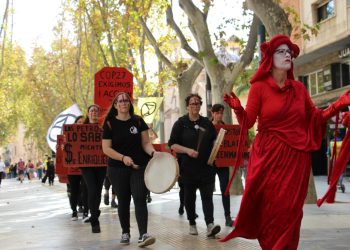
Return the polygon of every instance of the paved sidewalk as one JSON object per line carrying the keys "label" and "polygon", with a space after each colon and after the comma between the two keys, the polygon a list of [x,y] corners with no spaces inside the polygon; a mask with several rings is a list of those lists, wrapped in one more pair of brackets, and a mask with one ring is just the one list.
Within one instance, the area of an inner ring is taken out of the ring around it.
{"label": "paved sidewalk", "polygon": [[[65,185],[56,182],[54,186],[43,185],[38,180],[21,184],[13,179],[3,181],[0,191],[0,249],[10,250],[29,249],[89,249],[138,249],[137,244],[138,232],[132,205],[131,222],[131,244],[127,246],[119,245],[121,231],[118,219],[117,210],[103,204],[101,206],[101,215],[100,219],[102,232],[98,234],[92,234],[90,225],[82,223],[80,216],[78,221],[71,221],[71,213],[67,197]],[[177,212],[178,208],[178,190],[174,189],[167,193],[159,195],[152,194],[153,201],[149,204],[149,232],[156,237],[157,242],[146,249],[172,250],[177,249],[226,249],[251,250],[260,249],[257,241],[238,238],[225,243],[220,243],[213,239],[207,239],[205,235],[206,229],[201,207],[200,196],[197,197],[197,212],[199,216],[197,223],[199,236],[188,235],[188,223],[185,216],[179,216]],[[338,191],[335,204],[324,204],[320,209],[315,205],[305,205],[299,249],[306,250],[333,249],[337,250],[344,249],[350,249],[350,184],[349,179],[345,178],[344,182],[346,190],[344,194]],[[224,226],[223,210],[220,195],[214,195],[215,217],[215,222],[222,226],[221,237],[230,232],[230,228]],[[327,187],[326,182],[326,177],[314,177],[318,196],[323,195]],[[241,196],[231,196],[231,210],[233,215],[237,214]]]}

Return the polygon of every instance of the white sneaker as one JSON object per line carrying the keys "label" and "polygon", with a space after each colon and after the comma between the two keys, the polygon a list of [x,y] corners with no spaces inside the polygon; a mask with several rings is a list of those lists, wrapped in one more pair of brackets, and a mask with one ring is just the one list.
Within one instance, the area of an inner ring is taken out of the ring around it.
{"label": "white sneaker", "polygon": [[198,233],[196,225],[190,225],[189,230],[189,234],[192,235],[198,235]]}
{"label": "white sneaker", "polygon": [[77,221],[78,219],[78,215],[76,211],[75,210],[72,214],[72,216],[71,220],[73,221]]}
{"label": "white sneaker", "polygon": [[140,239],[139,237],[138,243],[138,247],[144,247],[155,243],[156,239],[148,234],[146,232]]}
{"label": "white sneaker", "polygon": [[123,244],[129,244],[130,242],[130,234],[128,233],[123,233],[121,237],[120,243]]}
{"label": "white sneaker", "polygon": [[215,237],[216,234],[220,232],[221,228],[220,225],[215,225],[212,223],[211,223],[207,225],[207,237]]}

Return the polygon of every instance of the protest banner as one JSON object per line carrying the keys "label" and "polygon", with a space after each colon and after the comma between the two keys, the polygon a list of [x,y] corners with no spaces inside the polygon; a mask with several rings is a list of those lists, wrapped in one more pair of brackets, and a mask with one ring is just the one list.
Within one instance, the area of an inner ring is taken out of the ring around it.
{"label": "protest banner", "polygon": [[64,137],[63,161],[65,167],[103,167],[107,166],[107,156],[103,154],[102,147],[102,131],[98,124],[72,124],[68,125],[64,125],[63,131],[65,138]]}
{"label": "protest banner", "polygon": [[61,135],[62,133],[64,123],[65,124],[70,124],[74,123],[75,119],[82,114],[77,104],[74,104],[68,108],[57,115],[48,130],[46,138],[48,144],[50,148],[53,152],[56,152],[57,135]]}
{"label": "protest banner", "polygon": [[[217,132],[222,128],[226,130],[226,131],[223,142],[222,143],[215,159],[215,165],[218,167],[222,167],[233,166],[236,160],[236,154],[238,146],[240,132],[240,128],[239,125],[215,125],[215,128]],[[249,147],[249,143],[248,136],[247,134],[247,139],[243,143],[243,150],[242,154],[243,159],[248,159],[249,155],[248,151]]]}
{"label": "protest banner", "polygon": [[105,67],[96,73],[95,72],[94,81],[94,103],[100,106],[100,115],[99,124],[102,124],[102,122],[104,115],[107,111],[113,99],[117,93],[121,92],[125,92],[129,94],[132,99],[133,97],[133,75],[127,69],[118,67]]}
{"label": "protest banner", "polygon": [[68,172],[67,168],[64,168],[63,165],[64,165],[63,160],[63,151],[64,139],[64,135],[57,135],[56,153],[55,164],[55,173],[58,175],[67,175],[68,173]]}
{"label": "protest banner", "polygon": [[141,116],[147,124],[152,124],[159,109],[163,100],[163,97],[139,97],[138,99],[138,103],[137,105],[140,111],[140,114]]}

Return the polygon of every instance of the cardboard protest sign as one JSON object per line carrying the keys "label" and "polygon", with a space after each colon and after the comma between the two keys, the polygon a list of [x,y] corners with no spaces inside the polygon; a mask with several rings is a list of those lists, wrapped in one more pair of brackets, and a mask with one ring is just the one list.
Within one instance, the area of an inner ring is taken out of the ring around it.
{"label": "cardboard protest sign", "polygon": [[81,168],[75,167],[66,167],[64,168],[68,169],[68,175],[82,175],[80,169]]}
{"label": "cardboard protest sign", "polygon": [[58,135],[57,137],[56,156],[55,173],[58,175],[81,175],[81,172],[79,168],[77,167],[72,167],[68,168],[64,166],[64,157],[63,159],[64,143],[65,139],[64,135]]}
{"label": "cardboard protest sign", "polygon": [[67,175],[68,173],[68,172],[67,168],[64,168],[63,159],[63,151],[64,139],[64,135],[57,135],[56,153],[55,171],[56,174],[59,175]]}
{"label": "cardboard protest sign", "polygon": [[[226,130],[227,131],[225,134],[224,139],[220,147],[216,157],[215,160],[215,165],[218,167],[222,167],[233,166],[236,160],[236,154],[238,146],[240,132],[240,128],[239,125],[215,125],[216,130],[217,132],[222,128]],[[249,155],[248,151],[249,147],[249,142],[248,137],[247,135],[247,139],[243,144],[244,148],[243,149],[243,159],[248,159]]]}
{"label": "cardboard protest sign", "polygon": [[117,93],[121,92],[125,92],[129,94],[132,99],[133,95],[133,75],[127,69],[118,67],[105,67],[96,73],[95,72],[94,81],[94,103],[100,106],[101,110],[100,111],[100,117],[99,124],[101,124],[105,113],[106,113],[113,99]]}
{"label": "cardboard protest sign", "polygon": [[62,175],[58,174],[58,178],[60,183],[68,183],[68,180],[67,175]]}
{"label": "cardboard protest sign", "polygon": [[98,124],[72,124],[68,125],[64,125],[63,131],[65,138],[63,154],[63,161],[65,167],[103,167],[107,166],[107,156],[103,154],[102,147],[102,131]]}

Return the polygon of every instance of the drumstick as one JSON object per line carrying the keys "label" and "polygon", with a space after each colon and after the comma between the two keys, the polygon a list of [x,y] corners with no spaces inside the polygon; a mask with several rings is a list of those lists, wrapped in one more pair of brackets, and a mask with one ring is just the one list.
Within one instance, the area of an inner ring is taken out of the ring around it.
{"label": "drumstick", "polygon": [[195,127],[198,131],[199,128],[198,134],[199,132],[198,137],[197,147],[196,151],[198,152],[199,149],[203,138],[204,138],[204,135],[206,131],[205,129],[197,125],[195,125]]}
{"label": "drumstick", "polygon": [[136,170],[140,168],[140,166],[136,164],[131,164],[131,167]]}

